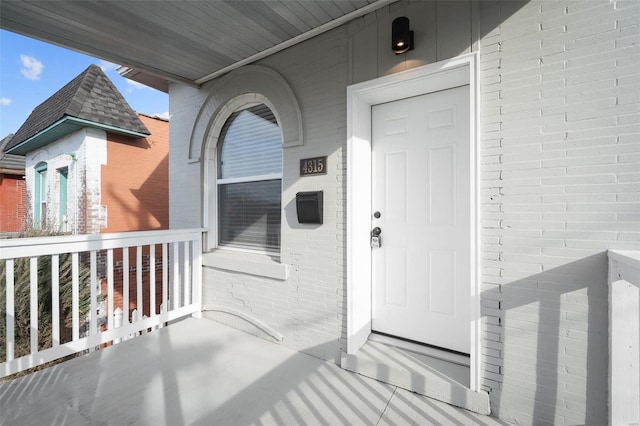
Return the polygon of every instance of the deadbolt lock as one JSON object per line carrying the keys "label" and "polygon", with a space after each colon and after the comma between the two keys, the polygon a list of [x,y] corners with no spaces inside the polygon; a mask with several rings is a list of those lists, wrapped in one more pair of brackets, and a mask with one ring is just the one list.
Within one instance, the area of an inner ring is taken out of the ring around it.
{"label": "deadbolt lock", "polygon": [[381,246],[381,238],[380,236],[381,232],[381,228],[379,227],[375,227],[371,232],[371,247],[374,248],[380,248]]}

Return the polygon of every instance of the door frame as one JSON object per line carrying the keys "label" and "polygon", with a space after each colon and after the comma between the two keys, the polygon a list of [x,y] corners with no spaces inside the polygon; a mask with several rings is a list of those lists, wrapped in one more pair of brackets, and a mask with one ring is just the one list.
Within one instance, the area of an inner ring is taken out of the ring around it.
{"label": "door frame", "polygon": [[471,240],[470,291],[470,388],[475,391],[480,391],[481,324],[480,317],[479,240],[478,155],[479,129],[479,88],[478,53],[465,55],[352,85],[347,87],[347,281],[347,354],[355,354],[366,341],[371,333],[372,313],[371,256],[370,237],[371,215],[371,157],[371,109],[373,105],[394,101],[469,84],[470,113],[469,117],[470,171]]}

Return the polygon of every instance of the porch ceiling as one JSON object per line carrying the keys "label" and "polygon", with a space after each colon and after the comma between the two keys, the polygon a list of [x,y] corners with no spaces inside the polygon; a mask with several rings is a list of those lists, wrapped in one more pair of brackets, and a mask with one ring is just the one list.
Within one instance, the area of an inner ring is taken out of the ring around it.
{"label": "porch ceiling", "polygon": [[287,47],[396,0],[327,0],[319,1],[297,0],[242,1],[235,0],[213,1],[88,1],[66,0],[52,1],[30,0],[1,0],[0,5],[0,28],[52,43],[110,61],[132,69],[123,72],[127,77],[166,91],[168,79],[198,85],[233,67],[256,61],[262,56]]}

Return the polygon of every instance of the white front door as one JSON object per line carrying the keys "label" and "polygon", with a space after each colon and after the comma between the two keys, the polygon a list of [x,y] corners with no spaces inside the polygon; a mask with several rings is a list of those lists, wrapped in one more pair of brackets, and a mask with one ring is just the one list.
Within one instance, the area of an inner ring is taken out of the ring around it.
{"label": "white front door", "polygon": [[470,323],[471,235],[469,89],[468,85],[372,106],[372,229],[380,227],[380,248],[372,247],[372,330],[464,353],[470,353]]}

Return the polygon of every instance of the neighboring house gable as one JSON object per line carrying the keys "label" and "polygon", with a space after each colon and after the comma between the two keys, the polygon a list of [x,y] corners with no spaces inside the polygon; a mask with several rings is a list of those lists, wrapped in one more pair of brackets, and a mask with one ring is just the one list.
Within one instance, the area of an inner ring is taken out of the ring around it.
{"label": "neighboring house gable", "polygon": [[107,131],[138,137],[144,137],[149,135],[149,131],[142,123],[115,86],[98,66],[92,64],[82,73],[34,109],[28,118],[18,130],[7,147],[6,152],[16,154],[23,155],[84,127],[98,128]]}
{"label": "neighboring house gable", "polygon": [[[96,233],[107,227],[107,206],[101,198],[102,188],[102,166],[108,165],[107,146],[111,140],[131,145],[151,145],[147,138],[151,133],[102,70],[95,65],[91,66],[41,104],[37,106],[7,145],[6,152],[26,155],[26,177],[30,210],[34,225],[40,227],[45,226],[56,231],[76,233]],[[146,168],[161,164],[168,151],[166,136],[158,136],[154,139],[165,141],[155,145],[157,149],[144,151],[160,158],[156,160],[136,155],[136,159],[145,158],[145,167],[136,169],[144,173]],[[156,205],[164,203],[164,207],[156,207],[167,210],[166,183],[152,189],[158,194]],[[159,221],[139,226],[135,223],[130,223],[120,230],[154,229],[163,226]],[[122,188],[130,188],[131,182],[119,179],[116,185],[110,185],[110,192],[120,193]],[[163,135],[169,131],[158,124],[155,128]],[[132,173],[120,173],[128,179]],[[114,164],[112,168],[118,171],[118,166]]]}

